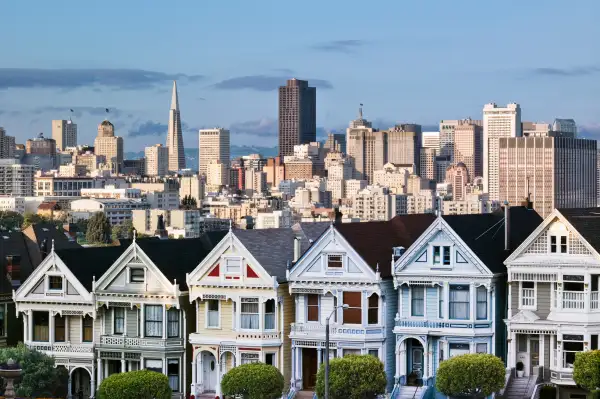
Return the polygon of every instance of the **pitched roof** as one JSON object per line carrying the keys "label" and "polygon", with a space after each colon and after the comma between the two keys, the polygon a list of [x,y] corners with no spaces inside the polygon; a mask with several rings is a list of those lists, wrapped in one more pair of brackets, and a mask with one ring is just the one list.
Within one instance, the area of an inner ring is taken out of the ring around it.
{"label": "pitched roof", "polygon": [[393,248],[402,246],[407,250],[431,224],[435,219],[434,214],[413,214],[409,215],[399,215],[388,221],[338,224],[336,228],[370,267],[375,270],[379,264],[380,277],[390,277]]}
{"label": "pitched roof", "polygon": [[82,247],[70,236],[57,228],[57,226],[51,223],[35,223],[23,230],[24,239],[27,246],[33,268],[37,267],[43,259],[42,251],[46,253],[50,251],[53,241],[55,249],[78,248]]}
{"label": "pitched roof", "polygon": [[7,257],[16,255],[20,256],[20,281],[23,282],[29,275],[33,269],[31,260],[22,232],[11,232],[1,231],[0,236],[0,293],[6,294],[12,292],[13,287],[10,281],[8,280],[6,267],[8,262]]}
{"label": "pitched roof", "polygon": [[[216,232],[207,232],[199,238],[162,240],[157,238],[144,238],[136,240],[137,244],[170,281],[176,281],[182,291],[187,291],[186,280],[186,273],[191,273],[228,232],[218,231]],[[93,247],[74,249],[57,250],[56,254],[60,257],[86,289],[91,290],[94,275],[97,281],[126,250],[131,244],[131,240],[122,240],[120,246]]]}
{"label": "pitched roof", "polygon": [[577,231],[596,251],[600,252],[600,208],[569,208],[571,209],[562,208],[558,210]]}
{"label": "pitched roof", "polygon": [[275,228],[271,229],[249,230],[235,230],[234,234],[251,254],[270,275],[277,277],[279,282],[285,281],[288,262],[292,262],[294,257],[294,240],[295,234],[293,229],[289,228]]}
{"label": "pitched roof", "polygon": [[292,229],[295,233],[297,237],[301,238],[301,251],[302,253],[306,252],[315,241],[328,229],[332,222],[301,222],[293,225]]}
{"label": "pitched roof", "polygon": [[520,206],[510,207],[509,214],[509,249],[505,251],[505,220],[504,209],[500,209],[492,213],[486,214],[458,215],[446,215],[442,217],[452,229],[493,273],[503,273],[507,271],[503,261],[544,221],[535,210]]}

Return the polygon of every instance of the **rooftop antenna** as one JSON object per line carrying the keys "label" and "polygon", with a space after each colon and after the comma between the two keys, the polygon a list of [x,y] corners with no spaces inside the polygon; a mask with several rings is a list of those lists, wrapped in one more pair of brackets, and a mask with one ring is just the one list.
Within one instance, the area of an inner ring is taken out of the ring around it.
{"label": "rooftop antenna", "polygon": [[363,108],[363,103],[360,103],[359,112],[359,119],[363,119],[363,113],[362,106]]}
{"label": "rooftop antenna", "polygon": [[107,116],[105,119],[106,120],[108,120],[109,108],[105,108],[105,109]]}
{"label": "rooftop antenna", "polygon": [[53,253],[55,249],[54,240],[54,239],[52,239],[52,245],[51,250]]}
{"label": "rooftop antenna", "polygon": [[69,121],[72,121],[72,116],[74,112],[73,108],[72,110],[71,108],[70,111]]}

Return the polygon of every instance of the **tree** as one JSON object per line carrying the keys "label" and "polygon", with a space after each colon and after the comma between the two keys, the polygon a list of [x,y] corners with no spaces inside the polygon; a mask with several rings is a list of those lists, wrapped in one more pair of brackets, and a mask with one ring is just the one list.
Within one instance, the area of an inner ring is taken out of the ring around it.
{"label": "tree", "polygon": [[575,358],[573,374],[573,380],[580,386],[589,391],[600,388],[600,350],[594,350],[590,351],[577,353]]}
{"label": "tree", "polygon": [[6,363],[9,359],[13,359],[23,370],[22,377],[19,382],[15,384],[17,397],[56,397],[61,395],[61,390],[65,390],[68,374],[64,367],[55,368],[55,362],[53,358],[43,353],[30,349],[21,342],[15,347],[8,347],[0,349],[0,363]]}
{"label": "tree", "polygon": [[24,220],[23,216],[17,212],[11,211],[0,211],[0,229],[9,230],[20,230]]}
{"label": "tree", "polygon": [[283,376],[276,367],[262,363],[249,363],[233,368],[222,377],[221,388],[224,396],[239,397],[246,399],[276,399],[281,398],[284,387],[284,380]]}
{"label": "tree", "polygon": [[133,229],[134,231],[132,220],[128,219],[123,222],[122,224],[112,227],[112,237],[113,241],[120,239],[129,239],[133,237]]}
{"label": "tree", "polygon": [[505,379],[505,369],[502,360],[495,356],[490,354],[466,354],[453,357],[442,362],[437,370],[436,379],[436,387],[439,391],[448,396],[469,396],[473,398],[484,398],[500,390],[504,387]]}
{"label": "tree", "polygon": [[98,395],[98,399],[171,399],[172,393],[167,376],[161,373],[147,370],[140,370],[114,374],[103,380],[99,388]]}
{"label": "tree", "polygon": [[29,212],[25,212],[22,227],[24,229],[28,227],[33,224],[42,223],[47,221],[47,219],[42,216],[35,213]]}
{"label": "tree", "polygon": [[195,198],[190,195],[186,195],[181,201],[181,208],[187,210],[192,209],[196,209],[197,207],[197,202]]}
{"label": "tree", "polygon": [[[342,358],[332,359],[330,363],[329,382],[329,395],[330,399],[355,399],[372,398],[385,393],[387,381],[383,363],[377,357],[370,355],[349,355]],[[324,377],[325,371],[324,362],[318,370],[317,377],[316,392],[318,397],[324,397]]]}
{"label": "tree", "polygon": [[86,239],[88,243],[93,244],[99,244],[108,243],[110,239],[111,235],[111,227],[109,222],[106,216],[103,212],[97,212],[88,220],[88,226],[86,234]]}

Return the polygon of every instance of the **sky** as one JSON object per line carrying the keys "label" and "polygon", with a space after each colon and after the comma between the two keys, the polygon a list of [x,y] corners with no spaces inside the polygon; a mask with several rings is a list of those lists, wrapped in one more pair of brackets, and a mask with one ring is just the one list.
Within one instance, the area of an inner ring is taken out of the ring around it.
{"label": "sky", "polygon": [[435,126],[443,119],[480,118],[484,103],[521,103],[523,120],[551,122],[556,117],[575,118],[586,138],[600,137],[600,0],[507,0],[496,2],[476,0],[370,1],[340,0],[291,2],[278,0],[165,1],[151,0],[105,0],[101,2],[25,0],[0,2],[2,37],[0,44],[0,124],[21,143],[41,132],[51,136],[51,119],[68,119],[73,108],[73,120],[78,124],[80,144],[92,144],[99,124],[106,117],[114,123],[116,134],[124,137],[125,151],[140,151],[146,146],[166,141],[172,81],[177,80],[186,147],[198,147],[198,128],[229,127],[233,145],[275,146],[277,142],[277,88],[290,78],[306,79],[317,88],[317,123],[320,133],[343,130],[357,115],[359,103],[364,103],[364,116],[382,129],[404,122]]}

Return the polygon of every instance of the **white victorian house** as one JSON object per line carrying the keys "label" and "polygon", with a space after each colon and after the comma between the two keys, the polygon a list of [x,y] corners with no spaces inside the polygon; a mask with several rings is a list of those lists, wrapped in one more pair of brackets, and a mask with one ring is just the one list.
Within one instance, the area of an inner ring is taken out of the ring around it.
{"label": "white victorian house", "polygon": [[[290,336],[292,348],[291,384],[299,390],[313,390],[316,382],[316,374],[325,354],[325,323],[330,314],[330,357],[340,357],[350,354],[368,354],[378,357],[383,363],[389,380],[388,389],[392,389],[395,363],[394,316],[397,311],[397,295],[393,285],[391,270],[395,251],[402,247],[409,247],[433,220],[433,215],[404,215],[385,222],[372,222],[331,225],[322,235],[315,240],[307,251],[295,261],[288,274],[289,291],[293,296],[295,304],[295,321],[292,325]],[[301,243],[296,241],[296,254],[300,254]],[[341,307],[348,304],[347,310]]]}
{"label": "white victorian house", "polygon": [[521,365],[526,378],[553,383],[558,387],[558,399],[585,398],[586,393],[577,387],[573,379],[573,366],[576,354],[583,351],[599,349],[600,323],[600,207],[579,209],[556,209],[544,221],[513,253],[505,262],[508,270],[509,288],[508,314],[506,321],[509,345],[507,367],[512,370]]}
{"label": "white victorian house", "polygon": [[[55,357],[57,366],[65,367],[69,373],[68,390],[69,395],[77,394],[81,391],[85,397],[93,397],[95,384],[94,341],[94,325],[98,323],[90,281],[80,281],[71,270],[56,253],[52,244],[51,251],[13,295],[17,313],[23,315],[24,343],[31,348],[38,350]],[[101,272],[90,267],[90,273]],[[82,264],[75,266],[82,268]]]}
{"label": "white victorian house", "polygon": [[506,215],[502,210],[489,214],[439,216],[400,258],[394,264],[394,284],[398,291],[398,310],[395,322],[396,382],[400,396],[405,392],[419,396],[428,390],[435,391],[435,375],[440,362],[454,356],[469,353],[490,353],[505,359],[505,327],[502,322],[506,306],[506,269],[502,262],[542,220],[537,213],[524,207],[512,207]]}

